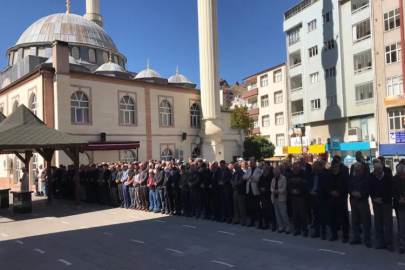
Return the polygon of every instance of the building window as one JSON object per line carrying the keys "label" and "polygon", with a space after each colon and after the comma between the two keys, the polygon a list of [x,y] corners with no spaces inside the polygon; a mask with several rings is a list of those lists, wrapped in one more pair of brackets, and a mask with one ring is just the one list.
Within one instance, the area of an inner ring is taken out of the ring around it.
{"label": "building window", "polygon": [[253,123],[254,128],[258,128],[259,126],[259,121],[258,120],[254,120]]}
{"label": "building window", "polygon": [[125,150],[123,151],[122,152],[121,161],[126,162],[124,163],[128,163],[132,162],[137,161],[137,156],[135,151],[131,150]]}
{"label": "building window", "polygon": [[38,159],[36,154],[34,154],[32,158],[33,158],[33,161],[32,168],[35,176],[36,173],[36,169],[38,168]]}
{"label": "building window", "polygon": [[198,104],[194,103],[194,105],[193,103],[190,110],[191,116],[191,127],[200,127],[200,118],[201,120],[200,111],[200,106],[199,108]]}
{"label": "building window", "polygon": [[334,39],[330,39],[332,40],[325,41],[324,44],[324,51],[327,51],[335,48],[335,43]]}
{"label": "building window", "polygon": [[274,79],[274,83],[279,82],[283,81],[282,80],[282,71],[280,70],[274,71],[274,75],[273,73]]}
{"label": "building window", "polygon": [[15,100],[13,106],[12,112],[13,112],[18,108],[19,104],[17,100]]}
{"label": "building window", "polygon": [[171,161],[173,157],[173,153],[172,150],[168,149],[166,149],[162,152],[161,157],[162,161]]}
{"label": "building window", "polygon": [[313,110],[320,109],[320,99],[314,99],[316,100],[311,100],[311,109]]}
{"label": "building window", "polygon": [[75,60],[79,60],[80,58],[80,52],[78,47],[73,47],[72,50],[72,56]]}
{"label": "building window", "polygon": [[359,102],[367,100],[373,99],[373,82],[368,82],[363,84],[357,85],[355,86],[356,100],[356,102]]}
{"label": "building window", "polygon": [[280,147],[285,145],[285,139],[284,134],[279,134],[277,135],[276,136],[276,145]]}
{"label": "building window", "polygon": [[336,67],[330,67],[332,68],[325,69],[325,79],[332,78],[330,77],[335,77],[336,75]]}
{"label": "building window", "polygon": [[389,123],[389,130],[392,131],[400,130],[403,131],[405,127],[404,122],[404,110],[402,107],[397,109],[388,111]]}
{"label": "building window", "polygon": [[323,15],[323,23],[325,24],[332,21],[332,11],[330,11],[324,14]]}
{"label": "building window", "polygon": [[262,119],[262,126],[265,127],[269,127],[270,125],[270,118],[267,114],[266,116],[263,116]]}
{"label": "building window", "polygon": [[398,95],[403,93],[403,76],[397,76],[393,77],[387,78],[387,96],[389,96]]}
{"label": "building window", "polygon": [[401,42],[399,42],[386,46],[385,50],[386,54],[386,63],[388,64],[396,62],[401,61],[402,58],[401,53]]}
{"label": "building window", "polygon": [[269,106],[269,100],[268,95],[265,95],[261,97],[261,107],[265,107]]}
{"label": "building window", "polygon": [[88,53],[89,55],[89,61],[93,63],[97,62],[96,61],[96,57],[95,50],[93,49],[89,49]]}
{"label": "building window", "polygon": [[354,55],[354,70],[355,74],[358,73],[360,73],[367,70],[371,70],[372,68],[372,55],[371,50],[368,50]]}
{"label": "building window", "polygon": [[257,100],[253,100],[250,104],[248,110],[249,108],[249,110],[258,108],[258,101]]}
{"label": "building window", "polygon": [[135,104],[134,100],[130,97],[128,96],[124,96],[120,101],[120,124],[134,125],[135,123]]}
{"label": "building window", "polygon": [[30,108],[32,112],[36,115],[37,108],[36,104],[37,106],[36,101],[36,95],[34,94],[32,94],[31,98],[30,107],[32,108]]}
{"label": "building window", "polygon": [[[43,47],[39,47],[38,52],[38,56],[41,57],[45,57],[45,48]],[[15,56],[15,60],[17,58],[15,54],[14,58]]]}
{"label": "building window", "polygon": [[316,23],[316,19],[311,21],[308,23],[308,32],[310,32],[316,29],[317,27]]}
{"label": "building window", "polygon": [[276,113],[275,116],[275,125],[283,125],[284,123],[284,116],[282,112],[280,113]]}
{"label": "building window", "polygon": [[89,100],[87,96],[82,92],[80,91],[75,91],[71,96],[71,122],[74,123],[89,123]]}
{"label": "building window", "polygon": [[274,102],[275,104],[279,104],[283,102],[283,95],[282,91],[278,91],[274,93]]}
{"label": "building window", "polygon": [[103,52],[103,63],[105,63],[109,62],[109,57],[107,52]]}
{"label": "building window", "polygon": [[248,87],[248,91],[252,90],[257,88],[257,82],[252,82]]}
{"label": "building window", "polygon": [[266,75],[264,75],[260,77],[261,87],[264,87],[268,85],[268,76]]}
{"label": "building window", "polygon": [[371,37],[371,32],[370,19],[368,19],[366,20],[361,22],[353,26],[353,39],[354,43],[358,42]]}
{"label": "building window", "polygon": [[400,15],[399,8],[396,9],[391,11],[390,11],[384,14],[384,27],[385,31],[387,31],[400,27]]}
{"label": "building window", "polygon": [[296,28],[294,29],[288,33],[289,45],[292,45],[300,41],[300,28]]}
{"label": "building window", "polygon": [[315,83],[319,81],[319,72],[315,72],[317,73],[310,74],[310,84],[311,84]]}
{"label": "building window", "polygon": [[327,103],[327,107],[329,107],[336,106],[337,104],[337,95],[333,95],[326,98]]}
{"label": "building window", "polygon": [[310,58],[314,56],[318,55],[318,46],[314,46],[314,47],[309,48],[309,56]]}
{"label": "building window", "polygon": [[198,158],[200,155],[201,157],[201,152],[200,148],[197,147],[193,149],[192,156],[193,159]]}
{"label": "building window", "polygon": [[172,107],[170,103],[168,101],[164,100],[160,103],[159,114],[160,112],[160,125],[163,126],[172,126]]}

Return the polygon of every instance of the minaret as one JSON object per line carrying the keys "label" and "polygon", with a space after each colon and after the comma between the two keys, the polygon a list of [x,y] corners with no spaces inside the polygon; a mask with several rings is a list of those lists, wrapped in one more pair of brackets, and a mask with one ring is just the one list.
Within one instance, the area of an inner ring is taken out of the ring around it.
{"label": "minaret", "polygon": [[203,138],[202,152],[204,158],[208,160],[222,160],[224,155],[221,140],[224,133],[221,127],[220,115],[221,117],[219,93],[220,88],[219,77],[218,27],[217,10],[217,0],[198,0],[198,18],[199,40],[200,75],[202,113],[203,117],[203,126],[200,134]]}
{"label": "minaret", "polygon": [[103,25],[103,18],[100,14],[100,0],[86,0],[86,13],[84,16],[86,19],[94,22],[100,26],[102,27]]}

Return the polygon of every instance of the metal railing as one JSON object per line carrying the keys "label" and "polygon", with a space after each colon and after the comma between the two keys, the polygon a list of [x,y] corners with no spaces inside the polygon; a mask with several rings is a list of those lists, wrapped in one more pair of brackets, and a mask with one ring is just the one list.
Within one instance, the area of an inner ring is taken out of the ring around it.
{"label": "metal railing", "polygon": [[314,3],[320,1],[318,0],[304,0],[302,1],[285,12],[284,13],[284,20],[286,20],[293,16]]}
{"label": "metal railing", "polygon": [[291,115],[293,117],[301,115],[305,114],[304,113],[304,111],[301,111],[297,112],[292,112]]}

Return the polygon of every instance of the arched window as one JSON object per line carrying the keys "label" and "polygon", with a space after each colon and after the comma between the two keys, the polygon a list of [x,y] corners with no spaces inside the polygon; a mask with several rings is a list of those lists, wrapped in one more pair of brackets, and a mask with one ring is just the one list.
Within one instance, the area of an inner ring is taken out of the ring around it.
{"label": "arched window", "polygon": [[108,61],[109,56],[108,58],[108,53],[107,52],[103,52],[103,63],[107,63],[109,60]]}
{"label": "arched window", "polygon": [[200,106],[199,108],[198,104],[194,103],[191,107],[190,111],[191,113],[191,127],[200,127],[200,118],[201,120],[200,111]]}
{"label": "arched window", "polygon": [[94,49],[89,49],[88,53],[89,55],[89,61],[93,63],[97,62],[96,61],[96,55]]}
{"label": "arched window", "polygon": [[38,52],[38,56],[41,57],[45,57],[45,48],[43,47],[39,47]]}
{"label": "arched window", "polygon": [[17,99],[15,102],[14,100],[13,108],[12,112],[13,112],[17,109],[19,105]]}
{"label": "arched window", "polygon": [[36,115],[37,109],[36,99],[36,95],[34,94],[32,94],[30,102],[30,108],[32,112]]}
{"label": "arched window", "polygon": [[160,125],[163,126],[172,126],[172,109],[171,105],[168,101],[164,100],[163,100],[160,105],[159,111],[160,117]]}
{"label": "arched window", "polygon": [[133,162],[137,160],[137,156],[135,151],[131,150],[126,150],[122,151],[121,155],[121,159],[122,161],[127,163],[129,162]]}
{"label": "arched window", "polygon": [[192,158],[194,159],[199,157],[201,153],[201,150],[197,147],[195,148],[194,149],[192,153]]}
{"label": "arched window", "polygon": [[80,52],[78,47],[73,47],[72,50],[72,57],[77,60],[81,59],[80,58]]}
{"label": "arched window", "polygon": [[171,161],[173,157],[173,154],[171,150],[170,149],[166,149],[162,152],[161,156],[161,160],[166,161]]}
{"label": "arched window", "polygon": [[82,92],[81,91],[77,91],[71,95],[71,122],[76,123],[89,123],[89,100],[86,95]]}
{"label": "arched window", "polygon": [[79,156],[79,164],[88,165],[90,165],[90,159],[88,154],[86,153],[80,153]]}
{"label": "arched window", "polygon": [[120,101],[120,123],[123,124],[130,124],[134,125],[135,123],[135,104],[134,100],[130,97],[128,96],[124,96]]}

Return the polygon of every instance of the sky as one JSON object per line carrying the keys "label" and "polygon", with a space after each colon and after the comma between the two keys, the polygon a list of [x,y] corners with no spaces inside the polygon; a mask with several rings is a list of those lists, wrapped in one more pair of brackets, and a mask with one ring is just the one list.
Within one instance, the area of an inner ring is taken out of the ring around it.
{"label": "sky", "polygon": [[[104,19],[104,28],[114,41],[120,52],[128,58],[126,69],[137,73],[146,68],[148,58],[151,68],[160,73],[165,79],[175,74],[177,64],[181,74],[186,76],[199,87],[199,66],[197,0],[101,0],[101,14]],[[285,35],[283,31],[283,12],[295,5],[300,0],[218,0],[219,53],[220,61],[220,77],[226,79],[230,85],[255,73],[277,65],[286,61],[286,52]],[[50,14],[66,12],[66,0],[0,0],[0,23],[1,27],[0,44],[0,70],[7,66],[7,60],[5,54],[6,50],[14,45],[26,28],[39,19]],[[85,15],[85,0],[71,0],[71,12],[80,15]]]}

